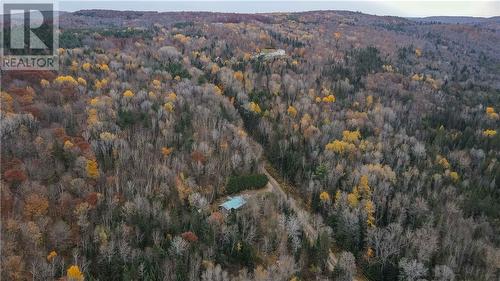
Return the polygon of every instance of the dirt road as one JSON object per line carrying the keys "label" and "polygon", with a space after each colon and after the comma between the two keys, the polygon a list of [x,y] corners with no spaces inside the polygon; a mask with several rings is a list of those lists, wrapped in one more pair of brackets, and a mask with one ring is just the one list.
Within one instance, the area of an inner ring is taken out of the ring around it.
{"label": "dirt road", "polygon": [[[280,184],[269,172],[267,168],[263,168],[262,172],[267,176],[269,180],[268,185],[269,189],[274,193],[282,197],[295,212],[304,232],[310,243],[315,243],[318,236],[321,225],[315,227],[312,221],[312,217],[308,211],[304,209],[301,205],[293,196],[289,195],[286,191]],[[334,252],[330,248],[327,264],[328,269],[332,272],[338,260]],[[361,274],[356,274],[353,280],[356,281],[369,281]],[[360,272],[359,268],[356,272]]]}

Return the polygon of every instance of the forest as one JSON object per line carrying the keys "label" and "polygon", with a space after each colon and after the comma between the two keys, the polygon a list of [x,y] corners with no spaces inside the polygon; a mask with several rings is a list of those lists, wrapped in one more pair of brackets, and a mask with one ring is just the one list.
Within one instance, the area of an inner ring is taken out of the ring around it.
{"label": "forest", "polygon": [[[500,278],[500,90],[500,22],[484,24],[449,24],[337,11],[268,14],[162,13],[85,10],[61,15],[59,45],[59,71],[2,71],[0,120],[1,156],[1,280],[53,280],[278,281],[321,280],[448,281],[461,280],[494,281]],[[219,204],[237,194],[246,198],[243,207],[226,210]]]}

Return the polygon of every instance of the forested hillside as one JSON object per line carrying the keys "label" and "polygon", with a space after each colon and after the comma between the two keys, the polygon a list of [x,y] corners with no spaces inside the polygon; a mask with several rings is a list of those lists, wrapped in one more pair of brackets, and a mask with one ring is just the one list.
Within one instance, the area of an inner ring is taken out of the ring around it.
{"label": "forested hillside", "polygon": [[[242,14],[123,12],[92,10],[60,15],[60,71],[1,72],[1,280],[349,280],[463,280],[499,280],[500,276],[500,103],[500,29],[497,20],[471,24],[448,24],[334,11],[248,15]],[[239,193],[247,200],[241,209],[224,210],[219,203]],[[287,196],[265,189],[267,170],[282,184]],[[297,206],[290,206],[292,200],[308,213],[316,233],[313,242]]]}

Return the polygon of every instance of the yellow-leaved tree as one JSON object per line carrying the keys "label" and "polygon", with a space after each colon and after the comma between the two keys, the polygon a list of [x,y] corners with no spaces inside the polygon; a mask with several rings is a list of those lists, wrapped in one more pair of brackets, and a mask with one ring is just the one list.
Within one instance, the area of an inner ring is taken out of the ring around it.
{"label": "yellow-leaved tree", "polygon": [[371,106],[373,103],[373,97],[372,95],[368,95],[366,98],[366,103],[367,107],[371,107]]}
{"label": "yellow-leaved tree", "polygon": [[55,257],[57,257],[57,252],[55,251],[51,251],[47,256],[47,260],[48,262],[52,262]]}
{"label": "yellow-leaved tree", "polygon": [[80,77],[78,77],[77,80],[78,84],[84,86],[88,85],[87,84],[86,80],[84,78]]}
{"label": "yellow-leaved tree", "polygon": [[82,273],[77,265],[71,265],[67,270],[67,275],[68,281],[80,281],[84,280],[84,278],[83,273]]}
{"label": "yellow-leaved tree", "polygon": [[324,201],[325,203],[330,201],[330,197],[328,193],[329,192],[324,191],[320,193],[320,199],[323,203]]}
{"label": "yellow-leaved tree", "polygon": [[352,143],[357,142],[360,138],[361,136],[359,130],[353,131],[344,130],[342,134],[343,136],[342,140],[346,142],[348,142]]}
{"label": "yellow-leaved tree", "polygon": [[169,102],[165,103],[163,107],[164,107],[165,110],[169,112],[173,112],[174,110],[174,106],[172,102]]}
{"label": "yellow-leaved tree", "polygon": [[364,207],[364,209],[367,215],[367,225],[370,227],[375,227],[375,216],[374,218],[375,210],[374,203],[370,200],[365,200]]}
{"label": "yellow-leaved tree", "polygon": [[358,206],[359,200],[359,194],[357,188],[355,187],[352,192],[347,195],[347,200],[350,207],[354,208]]}
{"label": "yellow-leaved tree", "polygon": [[254,102],[250,102],[249,105],[249,110],[256,113],[261,113],[261,109],[259,105],[258,104]]}
{"label": "yellow-leaved tree", "polygon": [[59,76],[54,80],[57,85],[75,86],[78,85],[77,79],[76,81],[71,75],[65,75],[67,76],[61,75],[63,76]]}
{"label": "yellow-leaved tree", "polygon": [[98,164],[96,160],[89,159],[87,160],[86,169],[87,175],[89,178],[96,179],[99,177],[100,173],[99,174]]}
{"label": "yellow-leaved tree", "polygon": [[493,129],[487,129],[483,131],[483,136],[488,137],[492,137],[496,135],[497,133],[497,131]]}
{"label": "yellow-leaved tree", "polygon": [[100,80],[96,80],[95,82],[95,86],[96,90],[99,90],[106,87],[108,83],[108,80],[105,78],[103,78],[103,79],[99,81]]}
{"label": "yellow-leaved tree", "polygon": [[91,64],[87,62],[82,65],[82,69],[87,72],[91,69]]}
{"label": "yellow-leaved tree", "polygon": [[447,159],[446,158],[439,155],[437,155],[436,159],[438,164],[444,168],[444,169],[448,169],[450,166],[450,165]]}
{"label": "yellow-leaved tree", "polygon": [[74,146],[74,145],[70,140],[66,140],[64,143],[63,149],[64,148],[66,150],[71,150]]}
{"label": "yellow-leaved tree", "polygon": [[155,79],[155,80],[152,81],[153,88],[156,89],[160,89],[161,87],[161,83],[160,81]]}
{"label": "yellow-leaved tree", "polygon": [[127,98],[132,98],[135,94],[130,90],[126,90],[123,94],[124,97]]}
{"label": "yellow-leaved tree", "polygon": [[297,113],[298,113],[296,108],[295,107],[290,105],[287,110],[288,114],[293,117],[296,117]]}
{"label": "yellow-leaved tree", "polygon": [[330,94],[330,95],[323,97],[323,102],[328,103],[332,103],[336,101],[335,96]]}
{"label": "yellow-leaved tree", "polygon": [[222,90],[222,86],[220,86],[214,85],[214,91],[216,95],[222,95],[223,91]]}
{"label": "yellow-leaved tree", "polygon": [[358,188],[358,189],[360,193],[363,198],[368,199],[371,197],[371,190],[368,184],[368,178],[366,175],[362,175],[364,176],[361,176],[360,181]]}
{"label": "yellow-leaved tree", "polygon": [[100,71],[108,72],[109,70],[109,68],[107,64],[103,63],[104,64],[100,64],[99,63],[98,68]]}
{"label": "yellow-leaved tree", "polygon": [[177,97],[176,93],[174,92],[170,92],[167,96],[167,100],[171,102],[172,102],[176,101]]}
{"label": "yellow-leaved tree", "polygon": [[375,211],[375,207],[373,201],[371,200],[372,192],[370,186],[369,187],[368,176],[366,175],[362,175],[359,184],[357,188],[361,197],[363,198],[364,205],[364,209],[367,215],[367,225],[370,227],[375,227],[375,216],[374,218]]}
{"label": "yellow-leaved tree", "polygon": [[354,144],[343,141],[338,140],[334,140],[326,145],[325,148],[326,150],[341,154],[345,152],[355,151],[355,146]]}

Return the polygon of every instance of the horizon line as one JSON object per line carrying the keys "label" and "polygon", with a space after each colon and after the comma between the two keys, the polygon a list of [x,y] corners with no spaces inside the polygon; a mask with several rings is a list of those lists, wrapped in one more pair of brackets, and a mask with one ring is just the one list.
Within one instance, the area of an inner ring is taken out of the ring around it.
{"label": "horizon line", "polygon": [[408,18],[417,18],[439,16],[470,17],[487,18],[500,16],[500,1],[460,1],[440,0],[436,1],[392,0],[357,0],[351,1],[339,0],[335,1],[321,0],[306,1],[300,0],[276,0],[264,1],[258,0],[254,1],[248,0],[241,1],[231,0],[220,0],[216,1],[210,0],[183,1],[169,0],[165,1],[157,0],[148,0],[143,2],[110,0],[104,1],[67,0],[58,2],[59,8],[63,11],[72,12],[91,9],[125,11],[183,12],[201,12],[224,13],[251,14],[294,13],[316,11],[347,11],[379,16],[390,16]]}
{"label": "horizon line", "polygon": [[[170,11],[148,10],[138,10],[126,9],[122,10],[116,9],[92,8],[86,8],[72,11],[59,9],[60,10],[52,10],[53,12],[66,13],[71,14],[84,11],[99,11],[122,12],[139,12],[162,13],[201,13],[224,14],[256,15],[289,14],[295,14],[317,12],[346,12],[355,13],[372,16],[383,17],[393,17],[409,19],[418,19],[433,18],[437,17],[442,18],[464,18],[487,19],[491,19],[500,17],[500,15],[486,16],[464,15],[437,15],[415,16],[403,16],[390,14],[386,14],[382,15],[369,13],[357,10],[331,9],[308,10],[298,11],[283,11],[261,12],[254,12],[222,11],[198,10],[184,10]],[[14,13],[11,15],[17,15],[23,13]],[[0,15],[4,15],[1,12]],[[51,11],[49,10],[43,10],[46,11]]]}

